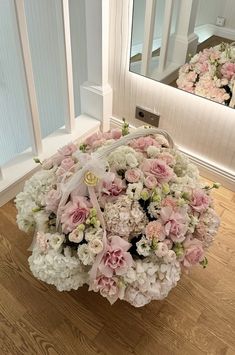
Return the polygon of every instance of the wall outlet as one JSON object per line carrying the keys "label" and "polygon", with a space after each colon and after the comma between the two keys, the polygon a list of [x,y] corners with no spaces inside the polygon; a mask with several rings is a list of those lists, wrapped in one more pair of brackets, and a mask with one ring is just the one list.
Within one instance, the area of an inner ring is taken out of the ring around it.
{"label": "wall outlet", "polygon": [[157,127],[159,126],[160,115],[157,114],[137,106],[136,108],[135,117],[136,118],[150,125]]}
{"label": "wall outlet", "polygon": [[225,18],[220,16],[219,15],[216,19],[216,25],[222,27],[226,26],[225,25]]}

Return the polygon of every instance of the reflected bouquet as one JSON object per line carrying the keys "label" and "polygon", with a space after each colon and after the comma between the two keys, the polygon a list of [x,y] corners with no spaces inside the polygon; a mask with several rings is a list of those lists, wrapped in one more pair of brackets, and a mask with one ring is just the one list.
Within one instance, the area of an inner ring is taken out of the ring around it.
{"label": "reflected bouquet", "polygon": [[189,62],[182,66],[179,71],[179,76],[177,80],[178,89],[179,88],[184,90],[223,104],[235,108],[235,50],[234,43],[230,44],[226,43],[222,43],[219,45],[205,49],[191,58]]}
{"label": "reflected bouquet", "polygon": [[180,278],[183,271],[200,263],[204,268],[207,263],[205,252],[212,242],[219,226],[219,220],[214,210],[210,190],[218,187],[216,183],[211,187],[202,185],[199,180],[198,169],[180,152],[175,148],[169,135],[163,130],[152,128],[140,128],[129,134],[127,123],[122,131],[117,129],[107,133],[95,133],[79,146],[70,144],[62,148],[51,158],[42,163],[42,169],[26,182],[23,192],[19,193],[16,198],[16,205],[18,210],[17,221],[20,229],[26,232],[34,230],[35,234],[31,249],[32,253],[29,259],[29,266],[35,277],[49,284],[54,284],[59,291],[77,289],[87,283],[90,290],[98,292],[112,303],[119,299],[127,301],[136,307],[141,307],[153,300],[164,299]]}

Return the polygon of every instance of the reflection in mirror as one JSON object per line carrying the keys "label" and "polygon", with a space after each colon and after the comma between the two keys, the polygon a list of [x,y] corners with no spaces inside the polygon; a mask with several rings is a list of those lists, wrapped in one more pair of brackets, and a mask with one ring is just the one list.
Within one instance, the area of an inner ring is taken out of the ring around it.
{"label": "reflection in mirror", "polygon": [[130,60],[130,71],[207,98],[234,108],[235,104],[235,43],[235,11],[234,0],[134,0],[133,12],[132,33]]}

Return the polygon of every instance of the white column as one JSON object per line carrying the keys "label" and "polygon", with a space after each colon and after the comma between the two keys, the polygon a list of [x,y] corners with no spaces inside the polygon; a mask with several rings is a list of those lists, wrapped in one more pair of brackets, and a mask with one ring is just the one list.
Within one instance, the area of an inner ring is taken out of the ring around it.
{"label": "white column", "polygon": [[70,133],[72,132],[75,126],[75,119],[74,100],[73,77],[72,55],[71,44],[70,24],[69,9],[69,0],[62,0],[63,15],[64,33],[65,48],[66,66],[67,83],[68,101],[69,116],[67,118],[66,116],[65,127],[67,132]]}
{"label": "white column", "polygon": [[169,40],[171,25],[172,18],[173,4],[173,0],[166,0],[165,6],[164,17],[163,27],[162,36],[162,41],[159,60],[158,72],[162,72],[164,71],[167,59],[168,50],[169,46]]}
{"label": "white column", "polygon": [[142,55],[141,70],[141,74],[145,76],[148,76],[149,72],[149,67],[151,62],[152,56],[152,48],[153,44],[154,30],[156,11],[156,0],[149,0],[147,1],[146,2],[145,17],[144,28],[144,37]]}
{"label": "white column", "polygon": [[187,59],[189,54],[193,55],[196,53],[198,42],[198,36],[194,32],[199,0],[181,0],[181,4],[179,14],[183,13],[185,15],[179,17],[178,25],[177,28],[176,33],[173,40],[174,42],[174,49],[172,52],[172,57],[176,63],[180,65],[184,64]]}
{"label": "white column", "polygon": [[110,119],[112,115],[112,89],[108,82],[108,71],[109,49],[109,0],[85,0],[86,10],[86,32],[87,36],[86,40],[87,58],[87,65],[88,71],[87,76],[88,80],[81,86],[81,108],[82,112],[91,116],[101,121],[103,131],[108,130],[110,125]]}
{"label": "white column", "polygon": [[29,105],[31,116],[31,121],[29,122],[29,126],[31,134],[32,149],[34,154],[39,155],[42,151],[42,144],[40,122],[37,102],[36,91],[34,81],[33,70],[29,43],[27,30],[27,26],[24,5],[24,0],[14,0],[15,9],[16,13],[20,42],[22,52],[22,56],[25,74],[27,90]]}

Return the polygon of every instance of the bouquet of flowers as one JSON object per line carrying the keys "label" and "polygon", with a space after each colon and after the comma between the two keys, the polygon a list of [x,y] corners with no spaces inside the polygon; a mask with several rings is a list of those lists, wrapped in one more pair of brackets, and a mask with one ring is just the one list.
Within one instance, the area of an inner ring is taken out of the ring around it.
{"label": "bouquet of flowers", "polygon": [[177,81],[178,88],[226,105],[235,108],[235,102],[235,48],[234,43],[230,44],[226,43],[222,43],[219,45],[205,49],[192,57],[190,61],[181,67],[179,71],[179,77]]}
{"label": "bouquet of flowers", "polygon": [[36,231],[31,248],[32,253],[29,259],[29,266],[35,277],[49,284],[54,284],[59,291],[77,289],[87,283],[90,290],[98,292],[113,304],[118,298],[128,302],[137,307],[143,306],[153,300],[162,300],[177,283],[183,271],[187,271],[190,267],[200,263],[204,268],[207,264],[205,252],[212,242],[219,226],[219,220],[214,210],[210,190],[219,186],[205,186],[200,183],[198,171],[180,151],[175,149],[171,138],[165,131],[154,128],[140,128],[129,134],[127,123],[122,131],[117,129],[107,133],[95,133],[79,146],[70,144],[62,148],[52,158],[42,162],[42,169],[26,182],[23,192],[19,193],[16,198],[16,205],[18,210],[17,221],[20,229],[26,232]]}

